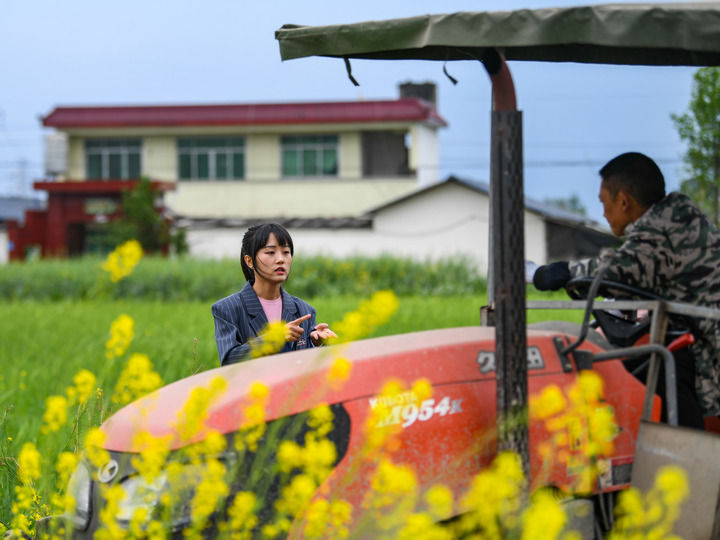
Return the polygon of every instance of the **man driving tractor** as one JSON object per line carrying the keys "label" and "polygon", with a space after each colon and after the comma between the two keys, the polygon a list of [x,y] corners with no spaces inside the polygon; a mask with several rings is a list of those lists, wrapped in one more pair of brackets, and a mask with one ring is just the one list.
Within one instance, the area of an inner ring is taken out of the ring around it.
{"label": "man driving tractor", "polygon": [[[686,195],[676,192],[666,195],[663,175],[655,162],[641,153],[629,152],[615,157],[600,169],[601,183],[599,197],[604,209],[604,215],[616,237],[624,236],[624,242],[616,249],[605,249],[596,257],[584,260],[555,262],[538,268],[533,277],[534,286],[541,290],[559,290],[573,277],[595,275],[601,265],[609,265],[602,277],[648,291],[664,299],[714,308],[720,308],[720,232]],[[720,322],[708,319],[698,320],[693,331],[695,341],[690,347],[676,351],[679,424],[700,429],[704,427],[703,416],[719,415],[720,411]],[[664,377],[660,376],[657,393],[664,397]],[[628,368],[632,370],[638,365],[634,361]]]}

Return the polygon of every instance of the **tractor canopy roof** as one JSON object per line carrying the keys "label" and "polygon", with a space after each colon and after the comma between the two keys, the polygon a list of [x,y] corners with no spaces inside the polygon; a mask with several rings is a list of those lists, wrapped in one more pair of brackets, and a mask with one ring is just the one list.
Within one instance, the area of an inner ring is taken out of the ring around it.
{"label": "tractor canopy roof", "polygon": [[664,3],[610,4],[587,6],[488,12],[462,12],[440,15],[426,15],[399,19],[313,27],[287,24],[276,32],[283,60],[311,56],[376,59],[481,60],[486,49],[499,49],[507,60],[519,60],[647,65],[684,65],[697,66],[720,65],[720,2],[689,2],[685,3]]}

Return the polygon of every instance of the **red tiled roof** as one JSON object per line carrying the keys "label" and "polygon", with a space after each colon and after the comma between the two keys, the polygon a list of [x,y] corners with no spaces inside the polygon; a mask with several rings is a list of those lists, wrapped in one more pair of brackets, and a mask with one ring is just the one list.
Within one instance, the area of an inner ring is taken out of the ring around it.
{"label": "red tiled roof", "polygon": [[142,106],[57,107],[43,119],[43,126],[59,128],[141,127],[176,126],[235,126],[336,123],[356,123],[414,121],[426,121],[441,126],[448,125],[431,104],[416,98],[406,98],[397,100],[376,101],[290,103],[266,104],[208,105]]}

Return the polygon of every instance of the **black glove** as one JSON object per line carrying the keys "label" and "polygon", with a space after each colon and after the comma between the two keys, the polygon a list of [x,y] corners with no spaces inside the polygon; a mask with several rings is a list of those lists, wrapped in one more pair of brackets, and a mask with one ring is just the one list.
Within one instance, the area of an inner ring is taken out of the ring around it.
{"label": "black glove", "polygon": [[569,265],[566,260],[539,267],[533,277],[533,285],[539,290],[559,290],[572,278],[569,270]]}

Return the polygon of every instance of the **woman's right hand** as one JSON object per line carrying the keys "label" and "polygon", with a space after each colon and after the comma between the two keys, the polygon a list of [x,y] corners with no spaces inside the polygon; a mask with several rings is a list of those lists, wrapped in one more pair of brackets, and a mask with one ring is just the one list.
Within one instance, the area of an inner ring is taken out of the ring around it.
{"label": "woman's right hand", "polygon": [[286,323],[285,328],[286,341],[292,342],[296,342],[304,334],[305,330],[301,327],[301,323],[309,319],[313,315],[307,314],[303,316],[290,322]]}

